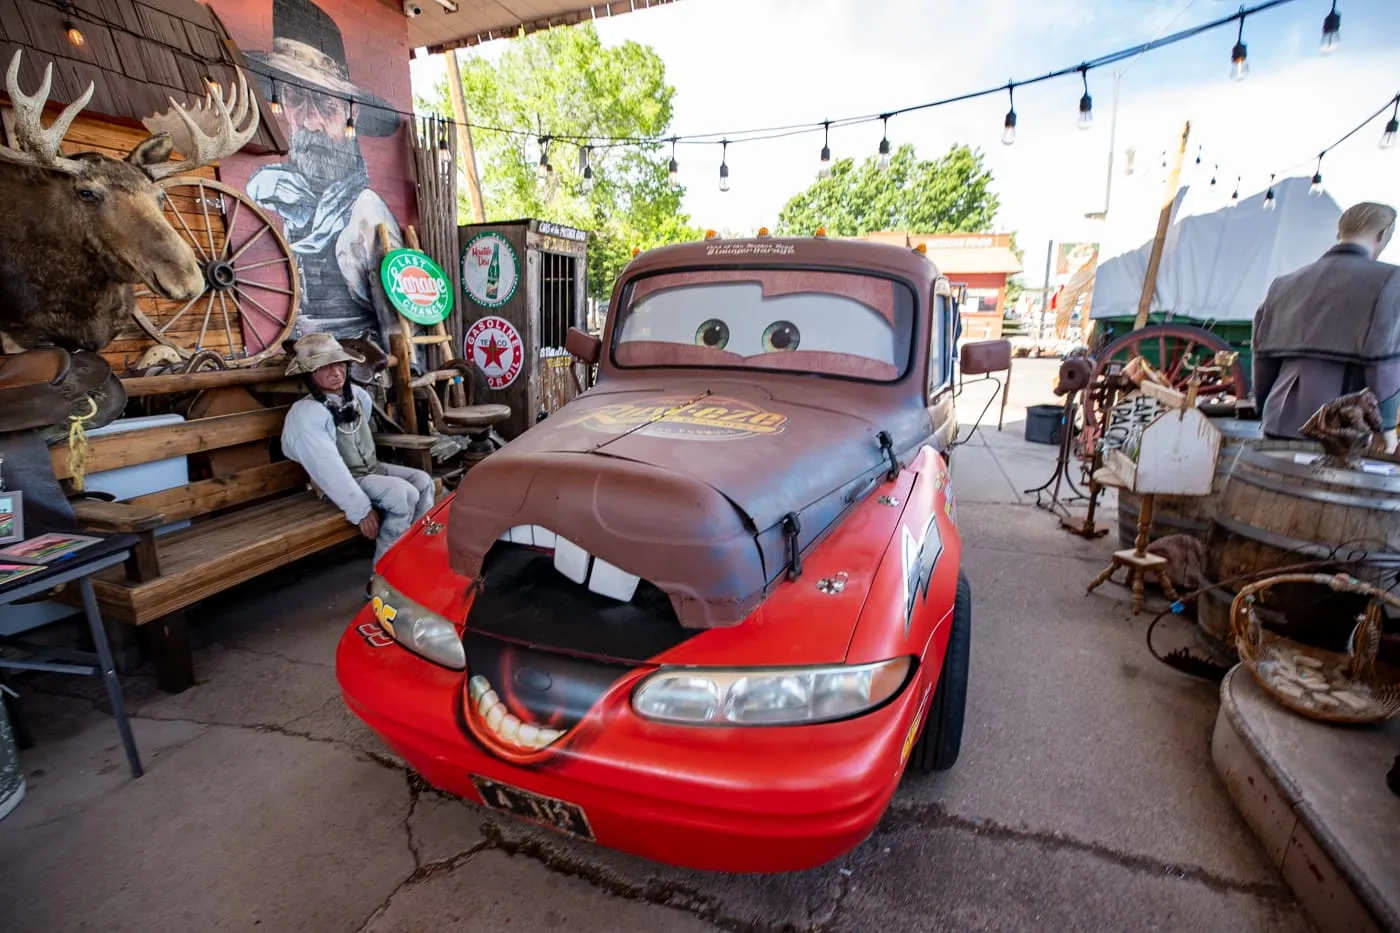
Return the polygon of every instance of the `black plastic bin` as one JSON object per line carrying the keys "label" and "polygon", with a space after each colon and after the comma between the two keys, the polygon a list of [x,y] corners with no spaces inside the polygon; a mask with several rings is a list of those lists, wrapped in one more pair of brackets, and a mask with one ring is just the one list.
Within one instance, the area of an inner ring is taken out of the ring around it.
{"label": "black plastic bin", "polygon": [[1064,409],[1062,405],[1042,404],[1027,407],[1027,413],[1024,436],[1027,441],[1050,445],[1059,445],[1061,438],[1061,429],[1064,416]]}

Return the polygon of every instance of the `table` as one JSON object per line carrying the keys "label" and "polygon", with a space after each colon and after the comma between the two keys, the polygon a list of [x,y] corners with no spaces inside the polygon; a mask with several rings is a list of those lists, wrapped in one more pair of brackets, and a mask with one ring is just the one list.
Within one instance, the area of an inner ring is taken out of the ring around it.
{"label": "table", "polygon": [[[95,647],[97,664],[73,664],[0,658],[0,668],[102,676],[117,722],[118,729],[133,778],[141,777],[143,771],[128,719],[110,647],[91,583],[92,575],[127,560],[138,536],[127,534],[101,535],[85,533],[103,540],[49,566],[42,572],[26,576],[0,587],[0,606],[9,605],[27,597],[42,593],[60,584],[78,581],[84,611]],[[12,636],[37,626],[31,624],[18,625],[0,618],[0,636]],[[38,653],[91,655],[86,652],[64,652],[56,649],[25,645],[26,649]]]}

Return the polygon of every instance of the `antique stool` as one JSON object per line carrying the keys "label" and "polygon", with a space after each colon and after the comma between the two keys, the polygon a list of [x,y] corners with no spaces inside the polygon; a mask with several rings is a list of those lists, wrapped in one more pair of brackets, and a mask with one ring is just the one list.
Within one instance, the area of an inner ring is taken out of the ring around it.
{"label": "antique stool", "polygon": [[445,433],[466,434],[470,439],[463,458],[469,470],[496,450],[497,446],[490,435],[494,426],[510,418],[511,408],[503,404],[479,404],[462,407],[444,407],[442,415],[447,429]]}

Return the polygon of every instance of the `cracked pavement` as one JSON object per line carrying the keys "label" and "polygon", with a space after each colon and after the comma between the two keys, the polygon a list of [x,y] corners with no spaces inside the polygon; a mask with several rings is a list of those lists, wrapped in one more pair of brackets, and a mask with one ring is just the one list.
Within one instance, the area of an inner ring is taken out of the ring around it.
{"label": "cracked pavement", "polygon": [[[1109,585],[1087,597],[1083,588],[1112,552],[1114,535],[1090,543],[1066,534],[1022,492],[1050,476],[1055,450],[1022,441],[1024,404],[1040,401],[1057,361],[1019,361],[1006,430],[983,429],[955,455],[954,481],[974,602],[971,696],[962,759],[949,773],[907,779],[872,837],[848,855],[812,871],[772,876],[705,874],[647,862],[515,821],[436,791],[411,772],[344,708],[334,677],[333,647],[361,598],[367,556],[351,547],[238,588],[195,614],[197,686],[177,696],[159,693],[149,673],[122,678],[146,775],[130,779],[99,681],[72,677],[29,677],[21,687],[37,745],[21,754],[29,795],[0,825],[0,881],[6,932],[86,930],[423,931],[427,930],[722,931],[741,933],[962,930],[1310,930],[1310,926],[1231,804],[1209,761],[1209,737],[1218,706],[1215,687],[1156,664],[1142,640],[1151,614],[1131,617],[1123,588]],[[1191,642],[1186,626],[1164,624],[1155,636],[1161,650]],[[975,416],[987,388],[970,385],[961,406]],[[1116,521],[1111,498],[1101,518]]]}

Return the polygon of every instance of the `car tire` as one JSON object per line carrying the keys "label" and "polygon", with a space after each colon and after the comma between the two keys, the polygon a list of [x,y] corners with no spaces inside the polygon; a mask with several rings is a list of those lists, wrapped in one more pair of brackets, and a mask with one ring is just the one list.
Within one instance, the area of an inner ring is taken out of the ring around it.
{"label": "car tire", "polygon": [[955,764],[959,756],[962,739],[969,677],[972,599],[970,585],[964,573],[960,569],[949,637],[936,690],[930,704],[924,727],[911,752],[907,769],[921,773],[947,770]]}

